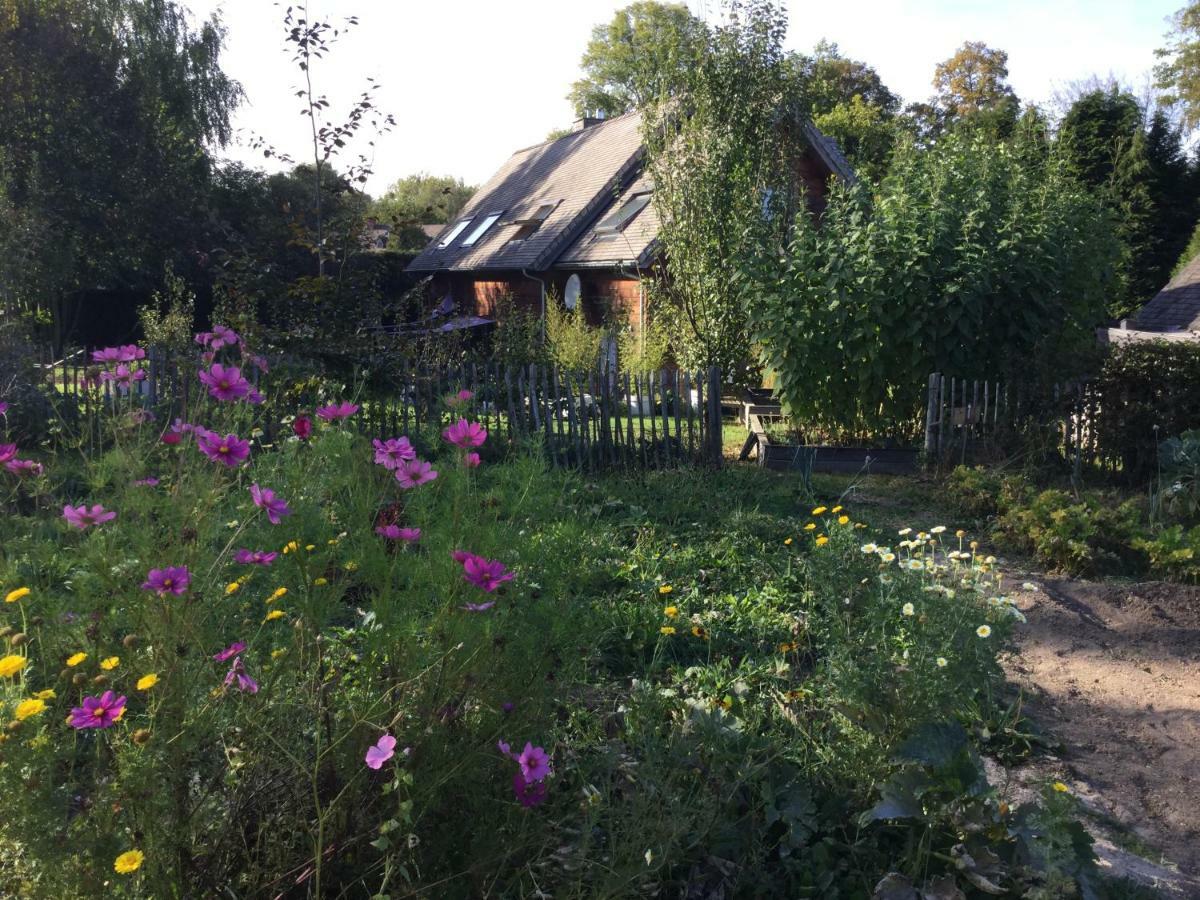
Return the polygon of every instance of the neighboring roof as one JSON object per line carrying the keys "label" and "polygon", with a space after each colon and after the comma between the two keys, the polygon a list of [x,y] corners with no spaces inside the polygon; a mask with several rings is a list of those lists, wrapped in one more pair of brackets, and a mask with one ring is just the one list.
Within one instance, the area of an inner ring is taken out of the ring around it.
{"label": "neighboring roof", "polygon": [[1184,331],[1200,331],[1200,254],[1198,254],[1153,298],[1135,315],[1131,323],[1135,329],[1159,332]]}
{"label": "neighboring roof", "polygon": [[[409,272],[504,270],[544,271],[551,268],[646,268],[657,254],[659,221],[652,202],[611,234],[599,234],[595,228],[637,194],[653,191],[653,184],[644,170],[640,114],[634,112],[590,125],[562,137],[518,151],[473,196],[454,220],[439,228],[429,245],[406,267]],[[856,176],[835,142],[806,121],[803,136],[826,170],[848,181]],[[553,203],[552,211],[523,239],[513,240],[534,216],[534,210]],[[499,217],[472,246],[463,246],[480,223],[499,213]],[[452,236],[447,248],[438,244]]]}
{"label": "neighboring roof", "polygon": [[[499,269],[545,270],[632,175],[642,158],[640,117],[635,112],[605,121],[556,139],[518,151],[473,196],[453,222],[407,267],[408,271]],[[472,226],[488,215],[502,211],[503,215],[472,247],[461,246],[471,228],[465,229],[446,249],[438,248],[439,241],[458,222],[471,218]],[[520,227],[512,221],[530,213],[531,208],[547,202],[558,204],[537,230],[522,241],[509,240]]]}
{"label": "neighboring roof", "polygon": [[431,239],[438,236],[446,227],[446,224],[437,223],[432,224],[422,224],[419,226],[427,238]]}

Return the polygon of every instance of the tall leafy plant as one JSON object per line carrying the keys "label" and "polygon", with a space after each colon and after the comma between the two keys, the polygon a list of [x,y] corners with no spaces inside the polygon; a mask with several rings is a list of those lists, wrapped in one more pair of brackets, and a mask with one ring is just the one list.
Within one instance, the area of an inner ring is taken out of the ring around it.
{"label": "tall leafy plant", "polygon": [[811,427],[858,431],[894,432],[913,428],[920,417],[927,374],[933,371],[992,378],[1017,372],[1026,377],[1040,364],[1063,377],[1073,355],[1091,343],[1091,328],[1102,319],[1116,251],[1111,227],[1098,201],[1065,172],[1061,164],[1017,144],[995,144],[976,134],[949,134],[929,150],[901,149],[890,174],[873,193],[863,184],[835,186],[820,224],[808,214],[797,215],[787,247],[763,250],[741,262],[738,281],[764,365],[774,373],[779,391],[790,411]]}

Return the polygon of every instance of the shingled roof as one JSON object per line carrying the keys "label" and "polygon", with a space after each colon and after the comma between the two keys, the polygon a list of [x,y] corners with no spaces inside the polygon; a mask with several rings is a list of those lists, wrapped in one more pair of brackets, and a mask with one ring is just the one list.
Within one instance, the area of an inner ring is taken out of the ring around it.
{"label": "shingled roof", "polygon": [[1134,328],[1146,331],[1168,332],[1173,331],[1200,331],[1200,254],[1198,254],[1153,298],[1136,314],[1131,324]]}
{"label": "shingled roof", "polygon": [[[407,267],[408,272],[465,271],[543,271],[553,268],[646,267],[657,253],[659,222],[653,205],[643,199],[654,190],[644,166],[640,113],[635,112],[589,125],[557,139],[517,151],[474,195],[459,213]],[[854,173],[834,141],[806,122],[804,136],[827,170],[846,180],[854,180]],[[628,202],[641,208],[614,229],[602,226]]]}

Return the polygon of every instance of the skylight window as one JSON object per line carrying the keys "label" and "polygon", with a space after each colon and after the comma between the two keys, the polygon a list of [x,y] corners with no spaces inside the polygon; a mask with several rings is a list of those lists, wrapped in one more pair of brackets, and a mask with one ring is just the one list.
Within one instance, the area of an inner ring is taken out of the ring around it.
{"label": "skylight window", "polygon": [[650,202],[651,194],[647,192],[633,195],[611,214],[597,225],[595,231],[597,235],[614,235],[624,230],[627,226]]}
{"label": "skylight window", "polygon": [[510,242],[524,240],[537,231],[557,206],[558,201],[538,203],[518,212],[508,224],[518,225],[519,227],[510,238]]}
{"label": "skylight window", "polygon": [[443,249],[449,246],[466,228],[470,223],[472,219],[468,218],[459,221],[454,227],[438,244],[438,249]]}
{"label": "skylight window", "polygon": [[462,247],[469,247],[474,245],[502,215],[503,211],[489,213],[462,242]]}

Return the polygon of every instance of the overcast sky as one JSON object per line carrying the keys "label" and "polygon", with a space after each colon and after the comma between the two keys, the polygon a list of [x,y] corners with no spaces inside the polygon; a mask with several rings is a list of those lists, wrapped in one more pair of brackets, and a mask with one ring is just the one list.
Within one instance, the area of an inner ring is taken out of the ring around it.
{"label": "overcast sky", "polygon": [[[379,106],[395,115],[399,126],[378,142],[369,192],[379,195],[394,179],[416,172],[456,175],[476,184],[489,176],[514,150],[541,141],[551,129],[568,125],[573,115],[565,98],[593,26],[608,19],[629,0],[311,0],[311,14],[340,20],[353,13],[361,20],[314,70],[315,86],[343,113],[371,75],[380,81]],[[980,40],[1009,52],[1010,82],[1023,101],[1045,102],[1064,84],[1096,74],[1144,83],[1172,15],[1182,0],[790,0],[789,49],[807,50],[821,37],[837,42],[845,55],[869,62],[905,101],[927,98],[935,65],[967,40]],[[306,151],[306,123],[294,94],[299,78],[283,45],[282,8],[269,0],[183,0],[196,14],[206,16],[218,8],[228,29],[224,69],[243,84],[248,98],[236,116],[236,127],[259,135],[299,160]],[[712,18],[720,7],[720,0],[689,0],[693,12]],[[227,151],[233,158],[273,168],[243,145]]]}

